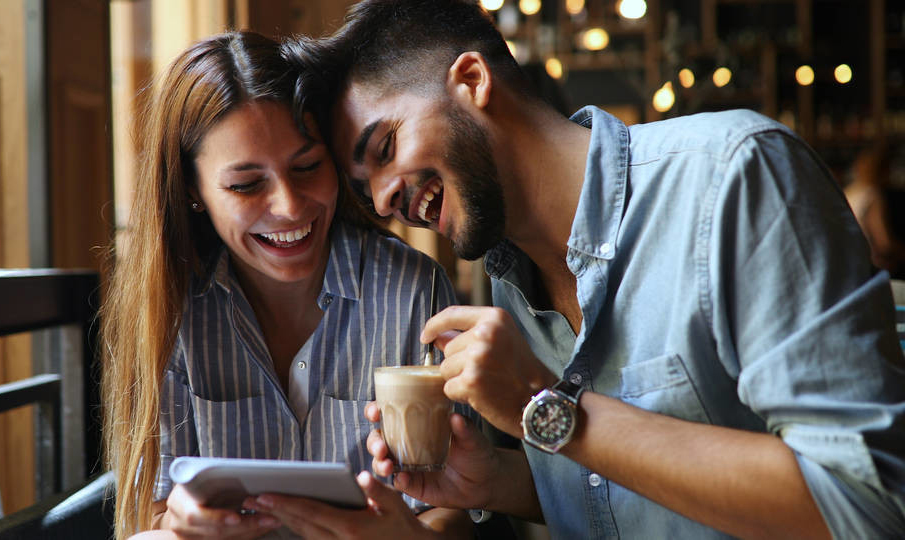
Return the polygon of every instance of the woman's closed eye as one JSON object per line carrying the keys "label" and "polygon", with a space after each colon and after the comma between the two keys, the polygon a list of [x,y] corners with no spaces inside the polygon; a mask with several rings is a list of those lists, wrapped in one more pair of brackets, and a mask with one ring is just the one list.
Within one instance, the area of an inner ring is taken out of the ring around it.
{"label": "woman's closed eye", "polygon": [[322,160],[318,160],[314,162],[309,164],[299,164],[292,167],[293,172],[299,173],[308,172],[315,170],[322,164]]}
{"label": "woman's closed eye", "polygon": [[259,178],[248,182],[231,184],[228,187],[229,190],[237,193],[249,193],[253,191],[259,187],[263,183],[264,179],[263,178]]}

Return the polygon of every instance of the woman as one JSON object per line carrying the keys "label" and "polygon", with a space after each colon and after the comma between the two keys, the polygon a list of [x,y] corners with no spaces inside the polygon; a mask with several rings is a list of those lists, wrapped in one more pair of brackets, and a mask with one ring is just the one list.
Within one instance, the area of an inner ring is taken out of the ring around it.
{"label": "woman", "polygon": [[[320,531],[282,511],[252,515],[201,507],[180,487],[171,485],[168,464],[178,455],[336,461],[348,461],[356,472],[368,468],[365,441],[370,430],[362,409],[373,396],[372,369],[379,365],[417,362],[423,351],[417,337],[428,314],[431,277],[435,263],[395,239],[376,232],[342,185],[311,114],[303,109],[308,80],[281,57],[278,44],[255,33],[229,33],[202,41],[182,53],[171,65],[152,96],[145,115],[142,171],[136,187],[127,248],[118,255],[103,310],[105,434],[108,463],[117,472],[117,537],[153,527],[171,529],[181,536],[254,538],[282,525],[310,537]],[[373,526],[430,535],[426,522],[437,528],[468,527],[465,513],[434,508],[413,517],[399,496],[366,475],[358,477],[373,506],[355,513],[348,522],[361,530]],[[449,305],[453,297],[450,282],[438,271],[439,306]]]}

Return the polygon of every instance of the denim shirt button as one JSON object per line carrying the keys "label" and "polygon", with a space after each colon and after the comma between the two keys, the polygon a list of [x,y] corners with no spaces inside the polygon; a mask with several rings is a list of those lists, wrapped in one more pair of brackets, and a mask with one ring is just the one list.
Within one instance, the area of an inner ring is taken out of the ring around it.
{"label": "denim shirt button", "polygon": [[298,368],[302,370],[306,369],[307,365],[308,364],[304,361],[299,361],[297,365],[298,365]]}
{"label": "denim shirt button", "polygon": [[324,297],[323,303],[326,305],[330,305],[332,302],[332,296],[328,295]]}
{"label": "denim shirt button", "polygon": [[580,385],[582,382],[582,378],[581,374],[577,373],[572,373],[569,377],[570,382],[573,384]]}
{"label": "denim shirt button", "polygon": [[598,474],[594,473],[593,473],[589,475],[588,479],[588,483],[593,487],[598,487],[601,483],[601,478]]}

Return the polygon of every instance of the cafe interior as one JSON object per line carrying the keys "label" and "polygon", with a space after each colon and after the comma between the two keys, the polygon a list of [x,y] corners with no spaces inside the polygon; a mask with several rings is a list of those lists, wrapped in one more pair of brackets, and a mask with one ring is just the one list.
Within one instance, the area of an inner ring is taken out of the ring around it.
{"label": "cafe interior", "polygon": [[[251,29],[273,37],[327,34],[339,26],[352,0],[6,0],[0,3],[0,437],[0,538],[63,537],[73,530],[109,532],[111,484],[101,459],[96,312],[108,253],[129,243],[129,211],[139,158],[133,122],[152,78],[179,52],[195,40],[229,29]],[[894,0],[481,0],[518,61],[543,97],[567,116],[585,105],[597,105],[630,125],[709,111],[747,108],[775,119],[799,134],[824,162],[858,215],[860,186],[872,186],[885,197],[887,230],[905,250],[905,2]],[[480,263],[458,259],[447,241],[431,231],[386,222],[394,232],[441,263],[452,280],[461,304],[490,305],[489,282]],[[905,279],[905,252],[878,261],[897,279]],[[517,537],[543,539],[546,534],[543,526],[513,522]],[[905,307],[898,327],[905,334]]]}

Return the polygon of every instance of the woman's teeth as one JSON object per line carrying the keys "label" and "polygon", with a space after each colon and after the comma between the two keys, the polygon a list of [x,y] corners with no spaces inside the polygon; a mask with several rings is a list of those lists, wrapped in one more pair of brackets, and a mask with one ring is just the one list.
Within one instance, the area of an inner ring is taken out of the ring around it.
{"label": "woman's teeth", "polygon": [[424,195],[421,201],[420,201],[417,213],[419,218],[423,221],[427,222],[435,220],[439,217],[439,209],[435,209],[428,216],[428,209],[431,203],[442,191],[442,183],[436,183],[431,185]]}
{"label": "woman's teeth", "polygon": [[272,244],[279,243],[289,243],[298,241],[306,237],[310,232],[312,228],[312,224],[309,223],[308,225],[294,230],[272,233],[262,233],[258,235]]}

